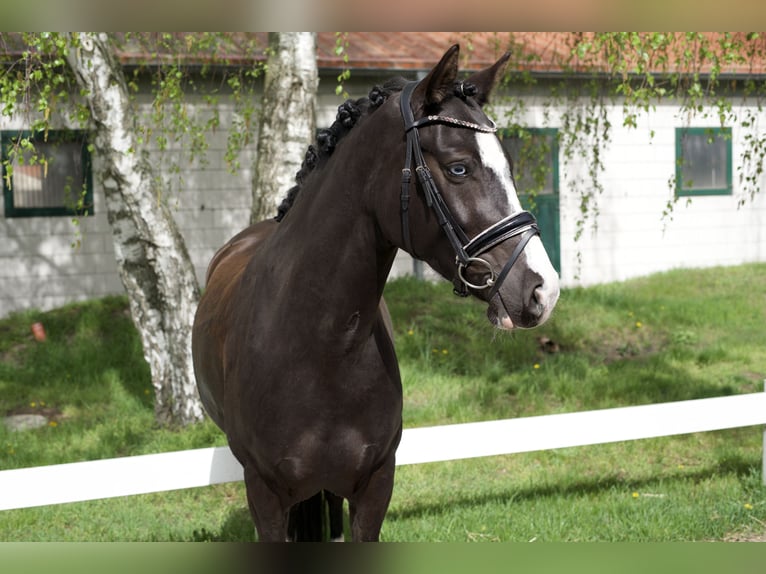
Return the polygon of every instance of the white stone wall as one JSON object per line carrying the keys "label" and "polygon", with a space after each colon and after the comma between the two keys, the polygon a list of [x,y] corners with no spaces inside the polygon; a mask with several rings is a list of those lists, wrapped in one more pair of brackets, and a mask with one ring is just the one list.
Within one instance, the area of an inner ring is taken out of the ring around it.
{"label": "white stone wall", "polygon": [[183,235],[199,281],[202,286],[207,266],[215,251],[234,235],[249,224],[251,197],[252,162],[254,155],[254,145],[240,154],[240,169],[232,174],[226,167],[224,158],[227,135],[222,131],[208,136],[207,164],[203,166],[196,163],[189,165],[181,183],[173,176],[166,176],[172,180],[169,185],[173,188],[169,200],[174,217]]}
{"label": "white stone wall", "polygon": [[[766,198],[762,193],[738,208],[744,193],[738,179],[737,167],[743,148],[744,131],[733,125],[733,194],[729,196],[701,196],[679,199],[670,218],[663,219],[662,214],[673,194],[667,181],[675,174],[675,128],[689,125],[695,127],[721,127],[714,119],[687,120],[679,116],[676,107],[665,106],[658,109],[650,119],[644,118],[637,129],[622,128],[622,110],[618,107],[611,111],[610,118],[613,128],[612,141],[603,157],[605,168],[602,178],[604,191],[598,198],[599,215],[596,227],[589,225],[578,243],[574,241],[576,220],[579,210],[578,198],[572,193],[567,180],[562,177],[560,189],[562,281],[565,285],[590,284],[621,280],[675,268],[729,265],[766,260]],[[649,131],[654,129],[654,137],[650,138]],[[761,179],[762,189],[766,178]]]}
{"label": "white stone wall", "polygon": [[[0,317],[12,311],[29,308],[51,309],[70,302],[122,292],[122,285],[118,277],[111,238],[105,213],[96,216],[81,219],[82,243],[80,249],[73,249],[72,244],[76,239],[75,227],[69,217],[46,217],[6,219],[2,213],[0,221],[0,232],[2,236],[0,243]],[[103,197],[95,197],[96,209],[103,205]]]}

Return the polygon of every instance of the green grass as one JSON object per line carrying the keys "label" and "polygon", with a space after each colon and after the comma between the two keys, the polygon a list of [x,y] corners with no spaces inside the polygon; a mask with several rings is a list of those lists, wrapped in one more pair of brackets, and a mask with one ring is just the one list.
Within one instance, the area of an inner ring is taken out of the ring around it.
{"label": "green grass", "polygon": [[[0,468],[10,468],[43,465],[206,446],[220,434],[211,422],[190,428],[182,433],[156,428],[153,414],[153,394],[148,367],[144,361],[139,339],[128,314],[126,300],[120,297],[109,297],[84,304],[70,305],[48,313],[28,312],[17,314],[0,322],[0,414],[23,413],[42,413],[50,418],[49,426],[34,432],[11,433],[0,424]],[[30,335],[30,324],[39,320],[45,325],[48,341],[36,344]]]}
{"label": "green grass", "polygon": [[[483,303],[453,297],[450,286],[403,279],[390,282],[385,295],[393,316],[405,393],[405,427],[495,419],[690,399],[760,391],[766,374],[766,264],[720,269],[675,271],[618,284],[564,290],[552,320],[539,329],[509,334],[495,331],[487,321]],[[384,540],[473,541],[645,541],[763,539],[766,532],[766,490],[761,484],[762,429],[751,428],[398,468],[392,504],[381,534]],[[181,431],[155,427],[149,374],[123,298],[106,298],[45,313],[25,312],[0,321],[0,412],[40,412],[49,416],[53,424],[34,431],[13,434],[0,426],[0,468],[13,468],[226,444],[223,436],[210,421]],[[0,513],[0,540],[252,540],[253,532],[241,483]],[[38,319],[45,324],[49,341],[34,343],[28,327]]]}

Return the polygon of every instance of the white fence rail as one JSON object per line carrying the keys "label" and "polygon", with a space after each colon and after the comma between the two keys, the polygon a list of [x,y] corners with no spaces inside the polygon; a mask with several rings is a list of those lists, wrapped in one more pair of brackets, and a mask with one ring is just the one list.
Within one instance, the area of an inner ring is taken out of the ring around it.
{"label": "white fence rail", "polygon": [[[624,441],[766,424],[766,392],[630,407],[411,429],[405,429],[397,454],[397,466]],[[0,510],[5,510],[165,491],[243,480],[243,469],[226,446],[102,460],[0,471]]]}

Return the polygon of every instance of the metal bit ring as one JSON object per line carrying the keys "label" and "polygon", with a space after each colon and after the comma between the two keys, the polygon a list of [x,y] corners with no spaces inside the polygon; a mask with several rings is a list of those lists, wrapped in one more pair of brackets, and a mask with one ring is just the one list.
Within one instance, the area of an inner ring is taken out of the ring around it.
{"label": "metal bit ring", "polygon": [[[472,257],[463,262],[458,263],[458,274],[461,281],[469,288],[479,290],[490,288],[495,284],[496,275],[491,264],[485,260],[477,257]],[[485,285],[476,285],[470,282],[464,275],[464,270],[468,268],[473,263],[478,263],[485,266],[490,275],[487,279]]]}

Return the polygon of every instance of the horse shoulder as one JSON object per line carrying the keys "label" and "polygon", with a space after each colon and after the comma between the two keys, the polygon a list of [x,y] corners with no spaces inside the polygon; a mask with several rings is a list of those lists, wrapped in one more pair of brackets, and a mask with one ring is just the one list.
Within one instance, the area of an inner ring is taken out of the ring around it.
{"label": "horse shoulder", "polygon": [[271,219],[253,225],[236,235],[215,253],[208,268],[205,290],[198,306],[194,321],[192,337],[192,345],[195,373],[202,400],[214,420],[221,426],[223,419],[224,351],[231,321],[238,314],[238,290],[244,271],[263,243],[274,231],[278,224]]}

